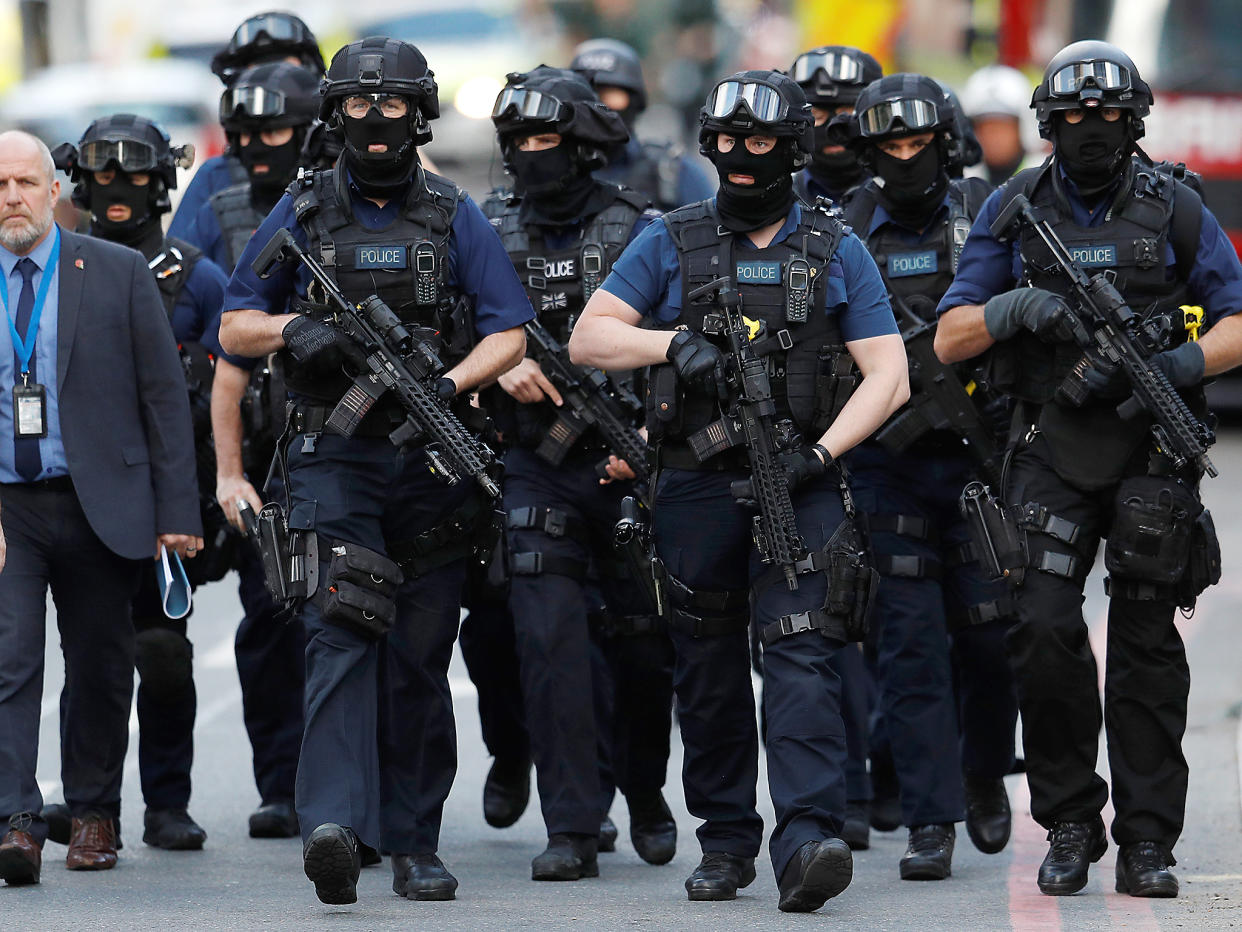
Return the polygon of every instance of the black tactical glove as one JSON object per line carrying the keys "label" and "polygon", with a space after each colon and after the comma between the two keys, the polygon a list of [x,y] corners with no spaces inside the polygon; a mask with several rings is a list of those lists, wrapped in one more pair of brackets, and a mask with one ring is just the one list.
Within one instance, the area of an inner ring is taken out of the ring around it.
{"label": "black tactical glove", "polygon": [[1186,342],[1180,346],[1154,355],[1149,361],[1152,367],[1162,372],[1173,386],[1179,388],[1190,387],[1198,384],[1203,380],[1205,372],[1205,361],[1202,349],[1197,342]]}
{"label": "black tactical glove", "polygon": [[1037,335],[1051,339],[1067,340],[1073,337],[1069,326],[1070,312],[1064,300],[1054,293],[1038,288],[1018,288],[993,296],[984,307],[985,326],[989,334],[998,341],[1012,338],[1024,328]]}
{"label": "black tactical glove", "polygon": [[434,384],[434,390],[437,397],[440,401],[447,405],[452,403],[456,397],[457,393],[457,387],[454,381],[448,377],[440,377]]}
{"label": "black tactical glove", "polygon": [[824,447],[816,445],[804,445],[794,451],[782,454],[780,459],[785,472],[789,490],[792,493],[798,488],[824,475],[834,460]]}
{"label": "black tactical glove", "polygon": [[681,379],[688,383],[699,381],[709,381],[717,367],[723,365],[723,353],[702,334],[684,329],[674,335],[666,354]]}
{"label": "black tactical glove", "polygon": [[1130,392],[1129,382],[1120,366],[1110,366],[1093,359],[1090,363],[1082,369],[1082,378],[1091,394],[1099,398],[1116,400],[1126,397]]}
{"label": "black tactical glove", "polygon": [[326,350],[338,345],[340,334],[331,324],[319,321],[307,316],[298,316],[288,322],[281,332],[287,348],[297,362],[304,363]]}

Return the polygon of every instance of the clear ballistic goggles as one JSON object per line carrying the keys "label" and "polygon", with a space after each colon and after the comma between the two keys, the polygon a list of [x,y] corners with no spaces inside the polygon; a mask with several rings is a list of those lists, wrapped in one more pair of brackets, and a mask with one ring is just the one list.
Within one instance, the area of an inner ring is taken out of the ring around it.
{"label": "clear ballistic goggles", "polygon": [[858,115],[862,136],[871,137],[883,136],[894,132],[894,127],[900,122],[905,130],[916,132],[927,130],[935,126],[939,121],[937,105],[931,101],[913,98],[878,102]]}
{"label": "clear ballistic goggles", "polygon": [[105,170],[110,163],[117,165],[123,171],[129,173],[150,171],[156,168],[157,162],[154,150],[150,145],[130,140],[97,140],[82,145],[78,153],[78,165],[86,171],[95,172]]}
{"label": "clear ballistic goggles", "polygon": [[788,114],[788,104],[780,93],[770,85],[753,82],[726,81],[717,85],[708,101],[707,112],[710,117],[720,120],[730,119],[743,104],[757,122],[770,124],[779,122]]}
{"label": "clear ballistic goggles", "polygon": [[272,41],[300,42],[306,38],[304,30],[288,15],[267,14],[254,17],[241,24],[234,35],[233,46],[238,47],[248,45],[265,36]]}
{"label": "clear ballistic goggles", "polygon": [[863,67],[861,62],[856,57],[836,51],[809,52],[802,55],[793,63],[792,76],[795,82],[803,84],[813,79],[817,71],[822,70],[831,81],[844,84],[861,84]]}
{"label": "clear ballistic goggles", "polygon": [[1101,60],[1077,63],[1064,67],[1052,75],[1049,84],[1050,93],[1054,96],[1073,96],[1089,85],[1102,91],[1120,91],[1130,89],[1132,84],[1129,70],[1113,62]]}
{"label": "clear ballistic goggles", "polygon": [[219,118],[222,123],[235,118],[240,114],[252,118],[264,118],[284,115],[286,106],[286,94],[259,86],[243,86],[226,89],[220,98]]}
{"label": "clear ballistic goggles", "polygon": [[493,120],[512,112],[522,119],[544,122],[553,122],[559,115],[562,103],[558,98],[521,86],[505,87],[497,97],[492,113]]}

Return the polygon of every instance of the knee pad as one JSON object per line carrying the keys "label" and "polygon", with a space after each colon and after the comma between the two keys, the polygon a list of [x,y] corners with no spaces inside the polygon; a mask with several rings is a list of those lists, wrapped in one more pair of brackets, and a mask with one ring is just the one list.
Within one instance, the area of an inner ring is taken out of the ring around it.
{"label": "knee pad", "polygon": [[326,585],[319,589],[324,620],[375,640],[387,634],[396,620],[396,599],[398,588],[405,580],[399,565],[381,554],[357,544],[333,540]]}
{"label": "knee pad", "polygon": [[153,628],[139,632],[136,637],[135,665],[140,677],[142,687],[157,701],[168,701],[179,697],[192,683],[192,645],[182,634],[167,628]]}

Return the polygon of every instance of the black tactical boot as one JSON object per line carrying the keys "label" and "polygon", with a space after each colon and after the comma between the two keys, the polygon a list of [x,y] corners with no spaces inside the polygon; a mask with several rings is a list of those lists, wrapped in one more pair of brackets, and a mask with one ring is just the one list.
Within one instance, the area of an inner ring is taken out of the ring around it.
{"label": "black tactical boot", "polygon": [[657,791],[653,794],[636,794],[627,800],[630,812],[630,837],[635,850],[645,862],[655,865],[668,864],[676,854],[677,826],[661,792]]}
{"label": "black tactical boot", "polygon": [[168,850],[201,850],[208,834],[190,817],[185,809],[167,809],[161,810],[147,809],[144,815],[144,829],[143,842],[149,845]]}
{"label": "black tactical boot", "polygon": [[435,854],[408,855],[394,854],[391,858],[393,873],[393,892],[410,900],[433,901],[454,900],[458,882]]}
{"label": "black tactical boot", "polygon": [[787,865],[779,881],[779,910],[789,912],[810,912],[818,909],[829,899],[838,895],[848,887],[852,879],[852,856],[849,845],[841,838],[830,838],[821,842],[811,841],[802,845]]}
{"label": "black tactical boot", "polygon": [[599,875],[597,856],[598,842],[596,838],[588,835],[563,833],[550,835],[546,850],[532,860],[532,879],[538,881],[574,881],[587,877],[595,877]]}
{"label": "black tactical boot", "polygon": [[966,775],[963,781],[966,809],[966,826],[971,841],[978,850],[987,854],[997,853],[1004,849],[1010,839],[1012,819],[1010,804],[1002,779],[977,778]]}
{"label": "black tactical boot", "polygon": [[917,826],[910,829],[908,848],[898,864],[902,880],[940,880],[951,876],[951,863],[955,839],[955,829],[952,823]]}
{"label": "black tactical boot", "polygon": [[611,853],[616,851],[616,843],[619,833],[615,823],[606,815],[601,822],[597,843],[597,851],[601,853]]}
{"label": "black tactical boot", "polygon": [[300,832],[298,819],[292,801],[278,800],[273,802],[265,802],[249,816],[249,836],[253,838],[285,838],[296,837]]}
{"label": "black tactical boot", "polygon": [[360,871],[360,861],[358,851],[358,839],[352,830],[334,823],[326,823],[313,830],[304,847],[304,873],[314,883],[317,896],[321,902],[332,905],[343,905],[357,902],[356,886]]}
{"label": "black tactical boot", "polygon": [[1177,877],[1167,868],[1177,863],[1163,846],[1153,842],[1140,842],[1120,847],[1116,864],[1116,891],[1138,897],[1177,897],[1179,890]]}
{"label": "black tactical boot", "polygon": [[483,794],[483,806],[486,823],[497,828],[506,828],[517,822],[529,803],[531,761],[508,762],[495,758],[486,779]]}
{"label": "black tactical boot", "polygon": [[1093,822],[1056,822],[1048,833],[1050,848],[1039,869],[1037,882],[1041,892],[1048,895],[1070,895],[1082,889],[1087,884],[1089,864],[1098,861],[1107,849],[1103,820],[1097,817]]}
{"label": "black tactical boot", "polygon": [[841,837],[848,845],[852,851],[867,850],[869,846],[870,820],[870,802],[865,800],[847,802],[844,824],[841,833]]}
{"label": "black tactical boot", "polygon": [[753,882],[756,876],[753,858],[742,857],[723,852],[704,852],[699,865],[685,882],[689,901],[714,901],[735,899],[737,890]]}

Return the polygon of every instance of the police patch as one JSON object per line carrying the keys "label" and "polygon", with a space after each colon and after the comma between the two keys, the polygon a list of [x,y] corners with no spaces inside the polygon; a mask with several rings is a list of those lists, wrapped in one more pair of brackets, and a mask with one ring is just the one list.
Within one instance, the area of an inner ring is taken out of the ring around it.
{"label": "police patch", "polygon": [[938,269],[938,254],[933,250],[911,253],[902,253],[890,254],[887,261],[888,276],[894,278],[937,273]]}
{"label": "police patch", "polygon": [[408,267],[408,246],[404,244],[369,244],[356,246],[355,251],[355,269],[404,269]]}
{"label": "police patch", "polygon": [[544,277],[549,280],[561,280],[574,278],[577,273],[576,260],[572,258],[567,258],[549,261],[544,266]]}
{"label": "police patch", "polygon": [[1069,246],[1068,250],[1075,261],[1083,267],[1114,267],[1117,263],[1117,246],[1113,244],[1086,244],[1088,245]]}
{"label": "police patch", "polygon": [[764,285],[778,285],[782,283],[781,266],[780,261],[738,261],[736,268],[737,280],[739,284]]}

